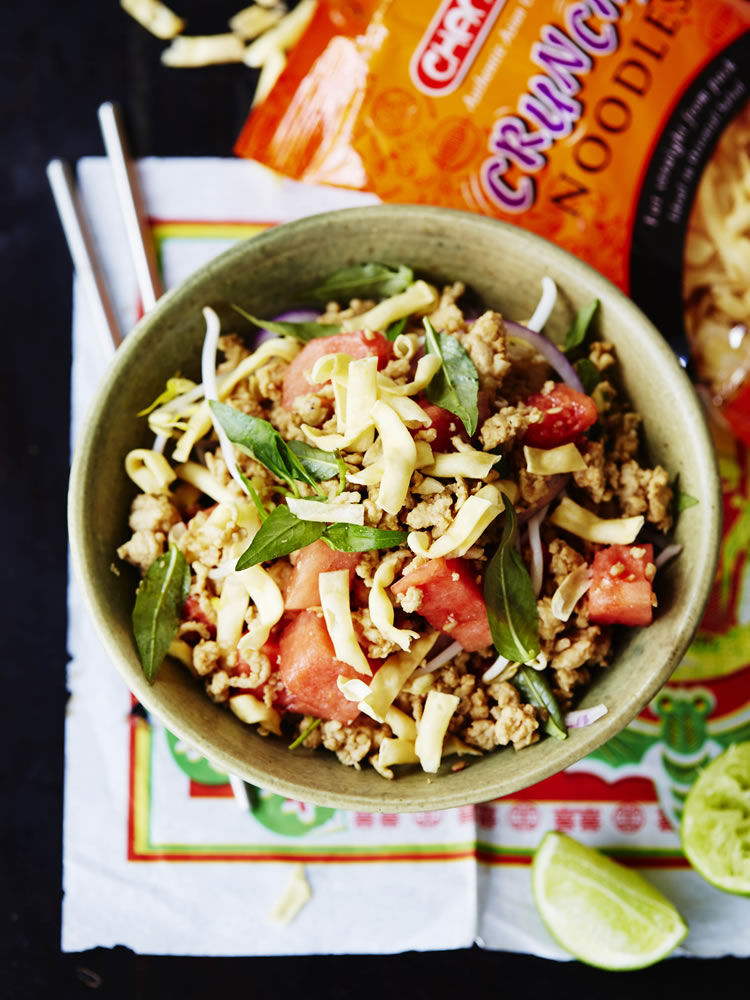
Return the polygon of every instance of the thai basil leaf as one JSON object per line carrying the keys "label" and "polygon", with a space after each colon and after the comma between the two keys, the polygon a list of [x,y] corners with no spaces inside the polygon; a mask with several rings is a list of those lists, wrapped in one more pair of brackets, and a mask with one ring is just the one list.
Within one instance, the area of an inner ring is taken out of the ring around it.
{"label": "thai basil leaf", "polygon": [[535,707],[545,709],[548,716],[543,724],[546,732],[553,737],[559,740],[564,740],[567,736],[567,730],[561,710],[544,673],[526,665],[522,665],[513,677],[512,682],[519,692],[524,696],[527,701]]}
{"label": "thai basil leaf", "polygon": [[275,321],[256,318],[235,304],[231,307],[252,324],[260,328],[265,329],[280,336],[287,336],[305,343],[313,339],[332,335],[340,332],[341,328],[339,324],[325,324],[314,321],[302,322]]}
{"label": "thai basil leaf", "polygon": [[590,395],[601,380],[601,374],[595,364],[589,358],[584,357],[574,363],[574,367],[582,383],[584,393]]}
{"label": "thai basil leaf", "polygon": [[190,568],[182,552],[173,545],[168,552],[158,557],[148,569],[138,588],[132,616],[134,635],[144,673],[149,683],[153,683],[170,645],[177,633],[183,608],[190,586]]}
{"label": "thai basil leaf", "polygon": [[571,326],[566,335],[562,349],[565,354],[580,346],[584,341],[591,322],[599,306],[599,299],[594,299],[585,306],[580,309],[576,315]]}
{"label": "thai basil leaf", "polygon": [[319,285],[307,291],[302,297],[325,303],[333,300],[344,304],[353,298],[387,298],[403,291],[413,282],[413,271],[403,264],[395,267],[376,262],[367,262],[342,268],[333,273]]}
{"label": "thai basil leaf", "polygon": [[442,365],[425,389],[428,400],[447,410],[460,418],[470,436],[476,431],[478,420],[478,400],[479,378],[475,365],[459,340],[452,334],[436,333],[429,320],[425,317],[424,324],[426,332],[425,345],[426,352],[436,354],[442,359]]}
{"label": "thai basil leaf", "polygon": [[273,426],[267,421],[247,414],[229,405],[215,401],[210,401],[209,405],[213,414],[216,416],[230,441],[251,454],[275,476],[290,485],[295,495],[299,495],[293,482],[298,481],[307,483],[317,490],[316,481],[309,474],[296,455]]}
{"label": "thai basil leaf", "polygon": [[328,526],[325,530],[322,537],[335,549],[347,552],[360,552],[375,549],[386,549],[406,544],[407,533],[403,531],[385,530],[367,526],[362,526],[344,523],[336,523]]}
{"label": "thai basil leaf", "polygon": [[509,499],[503,494],[505,511],[502,535],[498,548],[487,568],[484,580],[484,598],[493,642],[499,654],[512,661],[526,662],[535,658],[540,650],[538,614],[535,595],[529,574],[515,545],[517,522],[515,511]]}
{"label": "thai basil leaf", "polygon": [[669,483],[673,496],[672,508],[673,506],[673,515],[676,520],[679,514],[693,506],[697,505],[700,501],[696,498],[680,489],[680,476],[678,472]]}
{"label": "thai basil leaf", "polygon": [[341,458],[337,452],[331,452],[316,448],[302,441],[292,440],[287,443],[289,448],[296,456],[308,475],[318,482],[333,479],[340,475],[341,465]]}
{"label": "thai basil leaf", "polygon": [[699,504],[699,500],[686,492],[680,491],[677,496],[675,505],[677,513],[681,513],[693,506]]}
{"label": "thai basil leaf", "polygon": [[254,537],[250,545],[240,557],[235,568],[239,571],[269,560],[275,559],[311,544],[321,537],[325,528],[325,523],[302,520],[296,517],[285,504],[279,504],[267,517]]}
{"label": "thai basil leaf", "polygon": [[241,570],[259,563],[279,558],[323,538],[331,548],[347,552],[358,552],[390,548],[405,544],[407,532],[383,530],[369,527],[343,523],[326,524],[322,522],[305,520],[292,513],[286,505],[280,504],[264,520],[250,545],[237,562],[236,569]]}
{"label": "thai basil leaf", "polygon": [[392,342],[396,340],[398,336],[402,333],[406,325],[407,317],[403,317],[400,319],[395,321],[389,325],[385,332],[385,335],[388,340]]}

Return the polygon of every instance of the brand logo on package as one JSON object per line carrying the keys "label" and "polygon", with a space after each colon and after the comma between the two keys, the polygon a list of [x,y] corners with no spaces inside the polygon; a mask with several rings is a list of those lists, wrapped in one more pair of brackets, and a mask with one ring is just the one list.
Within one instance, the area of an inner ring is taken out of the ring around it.
{"label": "brand logo on package", "polygon": [[441,96],[452,92],[458,87],[475,59],[482,44],[498,15],[505,5],[506,0],[444,0],[415,51],[410,62],[410,74],[415,87],[429,96]]}

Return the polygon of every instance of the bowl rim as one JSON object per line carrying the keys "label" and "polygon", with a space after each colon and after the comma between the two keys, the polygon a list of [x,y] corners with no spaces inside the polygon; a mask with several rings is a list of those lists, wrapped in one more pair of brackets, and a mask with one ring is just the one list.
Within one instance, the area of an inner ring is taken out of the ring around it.
{"label": "bowl rim", "polygon": [[[97,386],[74,445],[69,481],[67,513],[71,564],[78,591],[105,651],[137,700],[178,737],[190,743],[220,767],[274,793],[313,804],[351,810],[384,811],[424,811],[479,803],[529,787],[577,762],[626,727],[664,685],[678,665],[696,630],[712,589],[719,556],[722,504],[717,458],[705,415],[689,378],[671,348],[645,314],[617,286],[590,265],[545,238],[507,222],[456,209],[419,205],[377,205],[333,210],[284,223],[232,245],[164,294],[150,312],[142,317],[117,350]],[[655,348],[679,383],[695,419],[691,425],[697,452],[705,459],[706,493],[714,499],[704,512],[702,553],[705,567],[691,603],[681,614],[669,655],[632,699],[610,709],[601,722],[575,731],[575,738],[560,743],[554,759],[538,761],[495,786],[490,783],[471,795],[455,792],[455,785],[440,774],[431,782],[422,803],[399,801],[399,781],[382,781],[384,795],[373,799],[328,788],[316,789],[298,781],[267,775],[248,761],[214,747],[167,703],[162,705],[156,685],[150,685],[143,674],[135,676],[107,622],[106,607],[89,580],[89,561],[86,554],[85,487],[91,448],[104,403],[120,371],[154,325],[158,325],[176,299],[190,297],[217,272],[221,272],[243,257],[249,245],[270,251],[291,232],[300,233],[333,222],[365,224],[375,214],[387,218],[417,217],[421,221],[430,216],[439,221],[503,230],[512,241],[526,243],[539,256],[541,272],[546,258],[573,264],[600,295],[622,312],[624,318],[649,331]]]}

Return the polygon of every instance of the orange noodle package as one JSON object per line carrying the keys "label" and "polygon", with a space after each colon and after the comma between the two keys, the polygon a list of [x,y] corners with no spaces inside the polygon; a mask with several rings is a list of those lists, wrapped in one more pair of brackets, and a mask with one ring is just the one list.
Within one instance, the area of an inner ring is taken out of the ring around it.
{"label": "orange noodle package", "polygon": [[543,235],[593,265],[635,299],[681,355],[688,358],[738,435],[750,443],[750,95],[750,3],[744,0],[360,0],[346,4],[320,0],[313,20],[267,99],[253,110],[237,142],[235,151],[298,179],[372,191],[385,201],[445,205],[501,218]]}

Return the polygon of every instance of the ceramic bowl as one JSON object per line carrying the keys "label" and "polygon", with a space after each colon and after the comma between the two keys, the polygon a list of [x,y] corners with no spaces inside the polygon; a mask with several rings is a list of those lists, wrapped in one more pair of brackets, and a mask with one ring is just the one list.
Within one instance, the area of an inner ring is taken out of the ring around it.
{"label": "ceramic bowl", "polygon": [[[217,766],[261,787],[297,800],[349,809],[390,812],[432,810],[493,799],[529,786],[574,763],[624,728],[651,699],[676,668],[699,623],[714,578],[720,532],[720,491],[712,442],[692,384],[659,333],[627,297],[587,265],[552,244],[521,229],[471,214],[421,206],[380,206],[327,213],[282,225],[234,246],[162,298],[126,338],[101,383],[75,450],[69,494],[69,531],[75,571],[88,608],[110,658],[137,699],[172,732],[197,748]],[[699,503],[682,512],[674,534],[684,551],[660,573],[658,614],[649,628],[626,630],[610,668],[595,671],[579,705],[606,704],[609,713],[589,727],[573,730],[563,743],[547,737],[517,753],[508,747],[475,759],[462,771],[450,772],[450,761],[431,777],[416,767],[399,767],[396,780],[386,781],[367,765],[360,770],[341,765],[332,753],[302,749],[289,752],[286,740],[262,737],[205,696],[203,686],[179,664],[166,660],[154,685],[145,681],[130,626],[137,575],[126,567],[116,576],[111,569],[117,547],[128,536],[127,517],[135,489],[122,470],[127,451],[150,442],[146,422],[134,415],[154,399],[174,372],[197,376],[204,325],[200,309],[208,304],[227,318],[234,302],[256,316],[273,316],[298,303],[296,294],[344,265],[369,260],[401,261],[437,284],[463,280],[488,306],[516,319],[530,316],[538,299],[542,275],[551,275],[561,291],[546,332],[562,337],[575,311],[596,296],[600,301],[599,334],[616,346],[626,390],[643,418],[649,461],[662,464]]]}

